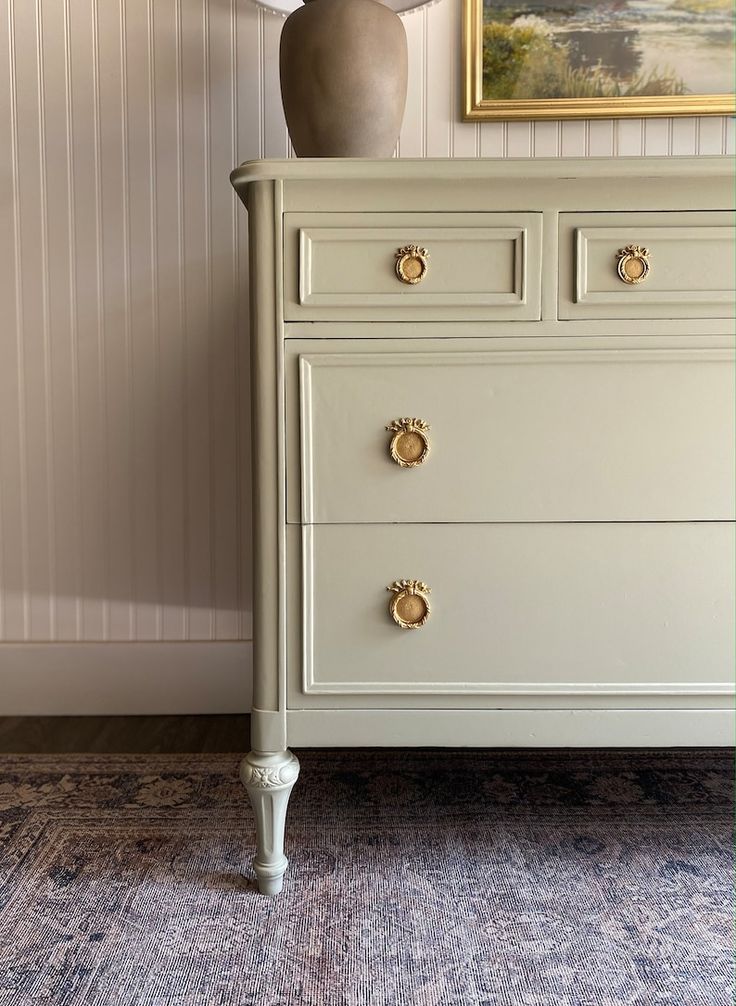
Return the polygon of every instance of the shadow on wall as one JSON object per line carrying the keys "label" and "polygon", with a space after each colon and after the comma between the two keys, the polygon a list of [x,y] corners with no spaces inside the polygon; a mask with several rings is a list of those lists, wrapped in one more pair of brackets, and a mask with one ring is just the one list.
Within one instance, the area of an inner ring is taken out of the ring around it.
{"label": "shadow on wall", "polygon": [[42,9],[16,4],[13,22],[17,111],[12,128],[18,167],[12,195],[16,226],[0,237],[8,261],[3,302],[18,308],[0,345],[0,631],[3,640],[236,639],[251,635],[247,216],[229,184],[229,173],[238,161],[231,4],[211,0],[207,4],[167,8],[157,6],[153,22],[145,3],[129,3],[123,15],[107,5],[73,6],[65,23],[63,6]]}
{"label": "shadow on wall", "polygon": [[[28,638],[248,638],[243,613],[251,611],[250,554],[250,407],[247,329],[238,290],[202,290],[209,285],[206,259],[187,259],[184,297],[180,299],[178,268],[159,268],[155,276],[160,304],[155,322],[152,297],[127,294],[144,286],[145,270],[140,263],[131,269],[130,284],[105,282],[103,330],[83,324],[76,331],[77,404],[61,423],[55,421],[44,444],[26,440],[25,474],[3,490],[28,509],[13,550],[7,542],[4,552],[17,560],[4,563],[3,587],[7,597],[18,593]],[[60,415],[60,402],[43,401],[27,381],[25,401],[29,427],[42,423],[46,409]],[[57,360],[70,347],[52,340],[51,356]],[[47,469],[38,455],[53,450]],[[33,336],[25,350],[26,361],[33,351]],[[227,264],[223,255],[213,271]]]}

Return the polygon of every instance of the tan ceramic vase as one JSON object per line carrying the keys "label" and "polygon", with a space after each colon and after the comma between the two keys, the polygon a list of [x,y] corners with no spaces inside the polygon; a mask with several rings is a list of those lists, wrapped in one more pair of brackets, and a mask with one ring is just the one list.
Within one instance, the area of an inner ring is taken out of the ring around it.
{"label": "tan ceramic vase", "polygon": [[294,11],[284,23],[280,45],[280,71],[282,96],[286,119],[294,150],[300,157],[391,157],[401,128],[407,89],[407,43],[404,27],[398,15],[376,0],[305,0],[305,6]]}

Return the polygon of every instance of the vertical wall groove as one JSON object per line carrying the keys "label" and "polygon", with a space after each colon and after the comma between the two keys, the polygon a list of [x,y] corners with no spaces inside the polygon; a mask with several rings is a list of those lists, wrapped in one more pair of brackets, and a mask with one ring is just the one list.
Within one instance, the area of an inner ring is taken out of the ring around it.
{"label": "vertical wall groove", "polygon": [[[136,543],[138,526],[137,499],[136,445],[137,417],[135,394],[136,373],[133,342],[131,273],[132,265],[129,116],[127,57],[128,46],[127,33],[127,0],[119,0],[120,32],[120,95],[122,179],[122,240],[123,335],[125,350],[127,405],[128,499],[131,540]],[[129,639],[138,638],[138,608],[137,602],[139,566],[137,551],[134,546],[130,552],[132,597],[129,606],[130,618]],[[108,587],[103,605],[103,638],[109,639]],[[109,563],[105,563],[104,575],[105,585],[109,585]],[[109,525],[105,528],[107,537],[109,533]]]}
{"label": "vertical wall groove", "polygon": [[265,157],[265,20],[268,15],[258,7],[258,88],[257,92],[259,113],[258,118],[258,157]]}
{"label": "vertical wall groove", "polygon": [[428,67],[429,59],[428,20],[428,10],[421,10],[422,24],[422,141],[422,157],[426,158],[428,155],[428,107],[429,73]]}
{"label": "vertical wall groove", "polygon": [[71,38],[71,23],[70,0],[64,0],[63,13],[65,96],[65,143],[67,174],[67,224],[69,239],[68,272],[69,304],[70,399],[71,409],[71,463],[74,540],[72,567],[72,594],[74,601],[73,622],[64,633],[76,641],[82,638],[81,570],[82,558],[81,542],[82,538],[82,507],[80,490],[81,438],[79,399],[80,366],[78,343],[77,306],[78,288],[75,166],[73,137],[75,133]]}
{"label": "vertical wall groove", "polygon": [[[28,450],[26,430],[26,397],[25,392],[23,271],[21,225],[21,185],[18,116],[17,64],[15,39],[15,9],[14,0],[9,0],[8,7],[9,51],[9,78],[11,123],[10,140],[13,187],[13,226],[16,332],[15,342],[17,387],[18,467],[17,483],[19,502],[17,516],[20,545],[20,565],[18,583],[10,585],[10,592],[15,591],[21,599],[22,609],[22,638],[30,638],[30,593],[28,587],[28,478],[27,464]],[[4,483],[4,487],[10,483],[9,477]],[[6,526],[6,536],[10,532]]]}
{"label": "vertical wall groove", "polygon": [[[154,372],[153,378],[156,434],[154,440],[155,488],[155,540],[160,543],[163,539],[161,464],[161,446],[160,442],[162,426],[160,377],[161,365],[160,313],[158,276],[160,269],[158,231],[158,189],[156,159],[156,140],[157,130],[156,107],[155,17],[153,0],[147,0],[146,20],[147,24],[148,120],[150,224],[150,251],[152,267],[152,278],[151,319],[154,344],[153,364]],[[163,579],[161,549],[157,546],[155,568],[156,601],[155,606],[155,640],[163,640],[163,613],[161,599],[163,592]]]}
{"label": "vertical wall groove", "polygon": [[48,575],[47,582],[48,628],[45,630],[52,639],[57,636],[56,617],[56,585],[55,564],[56,550],[53,484],[54,435],[51,397],[52,353],[49,308],[49,259],[47,159],[45,97],[44,54],[44,32],[41,0],[36,0],[35,8],[36,22],[36,37],[39,167],[39,191],[41,230],[40,239],[41,315],[43,362],[44,431],[45,435],[46,516],[47,520],[46,536]]}
{"label": "vertical wall groove", "polygon": [[[242,387],[241,354],[239,336],[242,325],[240,289],[242,263],[240,253],[239,230],[239,201],[231,195],[231,240],[233,249],[231,279],[231,294],[235,308],[233,316],[233,368],[236,391],[235,398],[234,463],[235,487],[235,540],[240,543],[243,539],[243,512],[244,501],[241,496],[242,476],[241,453],[242,449],[241,438],[243,403],[239,391]],[[240,102],[238,83],[240,67],[239,58],[239,33],[238,0],[230,0],[231,62],[231,78],[230,85],[232,97],[230,131],[230,161],[233,166],[238,162],[238,133]],[[245,628],[243,614],[244,603],[242,569],[241,563],[237,562],[235,568],[235,586],[236,632],[238,637],[243,637]]]}
{"label": "vertical wall groove", "polygon": [[447,119],[448,123],[448,144],[447,151],[449,157],[455,158],[455,132],[454,125],[456,117],[460,114],[460,100],[458,96],[461,92],[460,87],[459,73],[457,68],[456,41],[454,33],[447,32],[447,43],[449,50],[447,57],[449,65],[449,98]]}
{"label": "vertical wall groove", "polygon": [[[2,105],[8,140],[4,155],[12,222],[1,238],[8,263],[1,272],[9,328],[0,350],[0,640],[202,640],[246,637],[250,632],[247,352],[247,217],[228,186],[227,173],[238,161],[261,156],[292,156],[278,95],[278,43],[281,21],[243,0],[33,0],[4,0]],[[397,155],[434,157],[619,156],[728,153],[734,142],[733,122],[724,118],[566,122],[462,123],[461,0],[444,0],[405,18],[410,47],[410,97]]]}
{"label": "vertical wall groove", "polygon": [[[97,354],[97,380],[98,420],[100,424],[100,433],[103,444],[108,441],[108,404],[105,353],[106,316],[104,295],[105,287],[105,270],[103,254],[103,188],[100,93],[99,14],[98,0],[92,0],[92,42],[93,142],[94,189],[95,203],[94,207],[96,239],[96,295],[97,327],[95,334]],[[80,590],[84,599],[82,611],[82,638],[98,638],[99,632],[90,626],[88,595],[94,595],[94,589],[87,591],[88,584],[94,584],[94,577],[90,576],[88,559],[89,553],[90,526],[87,519],[91,503],[83,498],[82,505],[83,509],[82,542],[83,560]],[[104,548],[106,548],[108,536],[104,534],[107,524],[110,493],[109,472],[106,461],[104,461],[96,516],[103,526]],[[93,460],[91,456],[86,470],[92,471]],[[103,614],[103,637],[105,619]]]}
{"label": "vertical wall groove", "polygon": [[189,469],[187,438],[190,420],[187,391],[187,362],[189,349],[188,326],[188,316],[185,292],[186,278],[185,262],[186,232],[184,193],[185,189],[183,70],[182,9],[182,0],[175,0],[176,38],[176,125],[177,159],[177,269],[179,312],[179,328],[182,361],[180,394],[182,405],[182,420],[179,439],[182,462],[182,474],[180,487],[182,503],[182,537],[181,541],[182,559],[182,639],[191,639],[190,622],[190,571],[191,567],[189,545],[190,514],[188,497]]}
{"label": "vertical wall groove", "polygon": [[213,317],[212,216],[211,164],[212,160],[210,90],[210,58],[209,5],[204,3],[203,8],[203,114],[205,223],[204,227],[205,253],[206,300],[205,315],[207,322],[207,351],[206,355],[207,381],[207,413],[209,450],[207,459],[209,526],[209,581],[208,585],[209,603],[209,620],[208,637],[215,638],[216,613],[215,608],[215,586],[217,574],[216,555],[217,514],[214,463],[217,447],[215,441],[215,424],[213,410],[214,395],[212,349],[210,339]]}

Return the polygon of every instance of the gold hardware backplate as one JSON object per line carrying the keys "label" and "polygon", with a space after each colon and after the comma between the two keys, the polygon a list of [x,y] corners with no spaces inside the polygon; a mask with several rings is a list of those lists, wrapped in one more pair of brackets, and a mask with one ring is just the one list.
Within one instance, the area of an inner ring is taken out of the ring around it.
{"label": "gold hardware backplate", "polygon": [[411,244],[396,250],[396,274],[400,281],[409,285],[415,285],[424,280],[428,270],[428,260],[430,256],[428,250],[415,244]]}
{"label": "gold hardware backplate", "polygon": [[389,445],[389,452],[393,461],[402,467],[413,468],[425,463],[430,453],[430,443],[427,434],[430,428],[429,424],[423,420],[418,418],[407,417],[394,420],[386,426],[386,430],[394,434]]}
{"label": "gold hardware backplate", "polygon": [[417,580],[399,580],[394,582],[387,588],[393,595],[389,604],[389,610],[392,618],[399,627],[405,629],[414,629],[419,628],[427,622],[431,612],[429,600],[430,589],[424,582]]}
{"label": "gold hardware backplate", "polygon": [[630,244],[617,252],[617,272],[621,280],[628,285],[634,285],[645,281],[650,273],[649,249],[635,244]]}

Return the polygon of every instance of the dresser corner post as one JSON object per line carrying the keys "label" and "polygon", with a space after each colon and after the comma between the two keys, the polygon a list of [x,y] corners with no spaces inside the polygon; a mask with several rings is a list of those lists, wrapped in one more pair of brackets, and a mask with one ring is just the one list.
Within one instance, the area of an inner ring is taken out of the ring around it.
{"label": "dresser corner post", "polygon": [[253,807],[256,824],[256,853],[253,864],[261,894],[272,896],[281,892],[288,861],[284,853],[285,820],[291,791],[299,774],[299,762],[287,748],[285,706],[285,649],[283,637],[285,566],[285,521],[284,428],[282,268],[282,182],[277,178],[255,180],[245,188],[249,219],[251,391],[253,454],[253,566],[254,588],[253,613],[253,703],[251,721],[252,750],[242,761],[239,773]]}
{"label": "dresser corner post", "polygon": [[269,896],[277,895],[282,890],[283,878],[288,866],[288,860],[284,854],[284,841],[286,814],[290,795],[299,774],[300,767],[297,758],[288,750],[277,752],[264,752],[253,750],[243,760],[240,767],[240,777],[248,793],[255,813],[257,838],[256,853],[253,863],[260,893]]}

